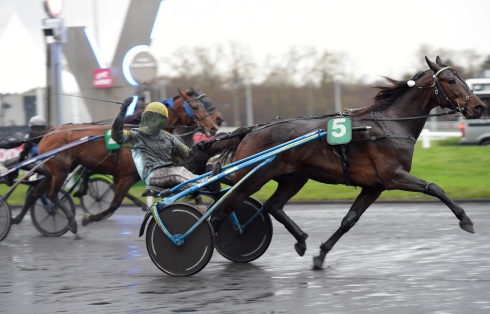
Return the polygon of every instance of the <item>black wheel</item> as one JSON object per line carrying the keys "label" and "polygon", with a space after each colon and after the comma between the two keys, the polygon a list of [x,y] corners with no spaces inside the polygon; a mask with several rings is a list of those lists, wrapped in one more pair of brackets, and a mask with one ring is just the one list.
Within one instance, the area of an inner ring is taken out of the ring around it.
{"label": "black wheel", "polygon": [[[88,182],[88,190],[86,195],[80,197],[80,200],[83,211],[91,215],[95,215],[109,208],[109,206],[113,199],[115,194],[114,189],[112,182],[104,178],[97,177],[95,178],[90,178]],[[105,219],[109,218],[113,213],[113,211],[102,218]]]}
{"label": "black wheel", "polygon": [[[42,234],[49,237],[57,237],[65,234],[68,230],[68,221],[62,208],[55,206],[44,194],[31,206],[30,211],[32,222],[36,229]],[[62,207],[72,211],[75,215],[75,205],[70,195],[64,190],[60,189],[58,197],[61,201]],[[31,188],[30,187],[27,193],[30,193]]]}
{"label": "black wheel", "polygon": [[490,139],[486,139],[482,141],[481,144],[483,146],[490,146]]}
{"label": "black wheel", "polygon": [[[238,234],[233,228],[232,224],[229,220],[225,221],[219,229],[215,236],[215,247],[219,253],[230,261],[246,263],[255,260],[264,254],[268,248],[272,240],[273,230],[272,222],[268,213],[262,212],[251,224],[246,227],[242,234]],[[262,203],[254,198],[250,197],[238,206],[234,210],[239,222],[243,225],[262,208]]]}
{"label": "black wheel", "polygon": [[[160,270],[169,275],[178,276],[189,276],[199,272],[207,265],[212,256],[214,249],[214,233],[209,221],[205,220],[185,239],[183,244],[179,246],[172,242],[163,232],[152,217],[146,232],[146,244],[149,255],[153,262]],[[202,217],[202,213],[192,205],[176,203],[162,208],[159,212],[162,222],[172,235],[179,234],[184,234]]]}
{"label": "black wheel", "polygon": [[9,206],[6,200],[0,200],[0,243],[8,234],[10,229],[11,223],[11,211]]}

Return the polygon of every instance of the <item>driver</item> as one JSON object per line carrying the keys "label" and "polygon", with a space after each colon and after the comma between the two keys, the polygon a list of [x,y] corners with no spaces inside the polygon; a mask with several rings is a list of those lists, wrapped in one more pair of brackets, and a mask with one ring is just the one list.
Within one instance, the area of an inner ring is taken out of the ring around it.
{"label": "driver", "polygon": [[[5,144],[0,143],[0,148],[7,146],[11,146],[5,148],[12,148],[24,144],[18,158],[14,158],[6,161],[5,164],[8,167],[15,165],[27,159],[34,157],[38,155],[38,144],[47,131],[47,122],[42,116],[36,115],[29,120],[29,130],[24,139],[22,140],[8,140],[7,143],[4,139]],[[13,186],[14,179],[18,177],[19,170],[15,170],[4,178],[5,183],[9,186]],[[24,170],[31,170],[37,165],[37,161],[21,168]],[[35,171],[37,174],[45,175],[45,170],[43,166],[39,166]]]}
{"label": "driver", "polygon": [[[175,137],[162,129],[168,118],[168,110],[164,104],[157,102],[153,102],[147,105],[141,117],[141,121],[138,128],[134,128],[130,130],[124,130],[124,122],[127,109],[133,100],[133,97],[128,97],[122,104],[119,113],[113,121],[111,135],[112,139],[123,147],[132,148],[132,156],[139,175],[146,185],[161,188],[170,188],[197,176],[184,167],[180,166],[175,166],[181,161],[189,157],[192,153],[192,149],[183,144]],[[216,192],[220,191],[220,183],[216,181],[207,185],[206,189],[212,192]],[[218,162],[213,165],[213,176],[221,172],[221,164]],[[194,185],[199,182],[193,182]]]}

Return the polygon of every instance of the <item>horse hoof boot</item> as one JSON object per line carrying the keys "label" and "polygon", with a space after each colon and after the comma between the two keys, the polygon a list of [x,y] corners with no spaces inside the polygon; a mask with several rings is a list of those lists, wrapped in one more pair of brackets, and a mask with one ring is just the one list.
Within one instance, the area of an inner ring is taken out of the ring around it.
{"label": "horse hoof boot", "polygon": [[299,256],[304,256],[305,252],[307,248],[305,240],[308,238],[308,234],[304,233],[304,234],[301,240],[297,242],[294,246],[295,250]]}
{"label": "horse hoof boot", "polygon": [[474,224],[470,221],[462,221],[458,224],[460,224],[460,228],[470,233],[475,233],[473,225]]}
{"label": "horse hoof boot", "polygon": [[86,212],[83,216],[82,221],[82,225],[84,226],[90,223],[90,217],[91,215],[87,213]]}
{"label": "horse hoof boot", "polygon": [[304,256],[306,250],[306,246],[305,242],[299,242],[294,245],[295,250],[299,256]]}
{"label": "horse hoof boot", "polygon": [[321,270],[323,267],[323,260],[318,256],[317,256],[313,258],[313,270]]}
{"label": "horse hoof boot", "polygon": [[11,225],[16,225],[20,224],[21,220],[22,222],[23,217],[21,217],[17,216],[17,217],[11,219]]}
{"label": "horse hoof boot", "polygon": [[75,220],[71,220],[73,221],[69,221],[68,225],[68,229],[74,234],[78,233],[77,232],[77,224]]}

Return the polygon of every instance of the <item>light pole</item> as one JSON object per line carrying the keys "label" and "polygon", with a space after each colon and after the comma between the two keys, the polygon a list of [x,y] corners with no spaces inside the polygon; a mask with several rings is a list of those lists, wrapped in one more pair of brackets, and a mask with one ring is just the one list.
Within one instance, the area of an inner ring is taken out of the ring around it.
{"label": "light pole", "polygon": [[246,108],[247,126],[250,126],[254,124],[253,115],[253,105],[252,100],[251,81],[252,77],[247,77],[245,80],[246,103]]}
{"label": "light pole", "polygon": [[[62,68],[62,46],[66,41],[66,29],[64,26],[63,19],[57,17],[61,14],[63,4],[61,0],[46,0],[44,3],[45,10],[49,18],[43,19],[43,33],[44,33],[47,51],[47,100],[48,98],[47,105],[48,110],[47,119],[50,124],[61,125],[63,121],[63,110],[61,102],[62,86],[62,80],[61,76]],[[55,112],[52,111],[54,107]]]}
{"label": "light pole", "polygon": [[335,74],[333,78],[334,82],[334,87],[335,107],[335,112],[337,113],[341,112],[341,106],[342,108],[341,101],[341,81],[343,77],[343,75],[341,74]]}
{"label": "light pole", "polygon": [[239,88],[240,84],[235,82],[236,83],[232,83],[231,88],[233,100],[233,112],[234,126],[241,126],[240,118],[238,101],[237,90]]}
{"label": "light pole", "polygon": [[313,91],[314,85],[312,81],[310,79],[307,83],[307,116],[313,116],[314,112],[314,108]]}
{"label": "light pole", "polygon": [[158,81],[158,82],[160,86],[160,99],[164,99],[168,97],[167,96],[166,88],[168,84],[169,82],[170,84],[170,80],[166,79],[162,79]]}

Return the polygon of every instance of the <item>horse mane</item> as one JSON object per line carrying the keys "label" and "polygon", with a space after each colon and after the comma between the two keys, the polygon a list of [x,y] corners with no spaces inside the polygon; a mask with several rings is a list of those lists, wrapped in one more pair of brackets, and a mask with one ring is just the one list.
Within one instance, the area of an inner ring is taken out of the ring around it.
{"label": "horse mane", "polygon": [[[354,113],[354,115],[362,115],[374,111],[381,111],[385,110],[393,104],[406,90],[410,88],[407,84],[406,80],[401,81],[397,80],[391,78],[386,76],[381,76],[390,83],[387,85],[376,85],[371,87],[374,88],[379,89],[379,91],[373,98],[373,102],[371,106],[362,109]],[[428,70],[424,71],[420,71],[408,80],[414,80],[414,81],[424,75]]]}

